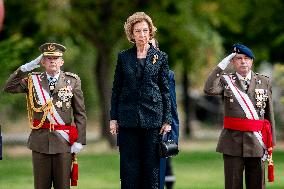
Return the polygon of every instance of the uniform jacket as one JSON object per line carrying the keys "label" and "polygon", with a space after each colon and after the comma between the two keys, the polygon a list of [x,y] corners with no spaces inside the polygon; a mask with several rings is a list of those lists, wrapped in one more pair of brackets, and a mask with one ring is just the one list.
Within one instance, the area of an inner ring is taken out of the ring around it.
{"label": "uniform jacket", "polygon": [[[84,102],[83,93],[81,89],[81,82],[79,77],[75,74],[69,72],[65,72],[61,71],[60,75],[52,95],[53,101],[56,110],[65,123],[65,125],[72,125],[72,119],[75,124],[77,128],[78,132],[78,138],[77,142],[82,144],[86,144],[86,114]],[[31,150],[36,151],[42,153],[51,154],[67,152],[70,152],[70,146],[68,142],[56,131],[49,131],[49,129],[33,129],[29,137],[28,142],[28,146]],[[4,88],[5,92],[16,93],[28,93],[27,82],[27,72],[22,72],[19,67],[8,79]],[[73,95],[71,99],[71,107],[66,106],[66,102],[63,102],[62,107],[59,108],[56,104],[56,102],[61,101],[60,97],[58,95],[58,90],[67,86],[71,86]],[[31,73],[34,74],[38,74],[40,78],[40,83],[46,91],[50,92],[46,73],[44,72],[42,73]],[[34,119],[41,120],[43,113],[34,113]],[[34,103],[37,98],[36,93],[34,93]]]}
{"label": "uniform jacket", "polygon": [[[229,129],[223,129],[221,133],[217,147],[217,151],[228,155],[246,157],[261,157],[264,151],[262,147],[259,143],[257,139],[252,132],[245,132],[237,131]],[[257,111],[260,120],[266,119],[270,122],[272,131],[273,142],[275,145],[275,126],[273,109],[272,94],[271,85],[268,77],[252,72],[252,76],[249,87],[247,93],[254,106]],[[224,103],[224,116],[239,118],[246,118],[245,114],[238,102],[234,96],[231,90],[222,76],[222,74],[225,74],[221,68],[217,67],[211,73],[205,83],[204,92],[209,95],[222,95]],[[260,108],[256,107],[256,102],[255,89],[264,89],[268,91],[268,98],[266,102],[265,113],[261,117],[260,112]],[[235,84],[241,91],[245,92],[241,85],[242,84],[235,73],[230,75],[235,79]]]}
{"label": "uniform jacket", "polygon": [[135,128],[139,125],[143,128],[160,128],[163,123],[171,123],[170,100],[168,77],[169,68],[168,67],[168,62],[166,53],[157,50],[151,45],[148,51],[146,58],[144,70],[141,83],[136,80],[137,60],[137,51],[136,46],[119,53],[114,78],[112,92],[110,116],[112,120],[117,120],[120,127]]}

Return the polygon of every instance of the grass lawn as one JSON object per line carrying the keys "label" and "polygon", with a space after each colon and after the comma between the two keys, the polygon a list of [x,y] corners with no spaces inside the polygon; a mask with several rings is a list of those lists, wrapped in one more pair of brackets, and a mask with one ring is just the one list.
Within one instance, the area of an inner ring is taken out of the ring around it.
{"label": "grass lawn", "polygon": [[[177,181],[175,189],[220,189],[224,188],[223,183],[224,182],[223,175],[223,163],[221,154],[210,151],[195,150],[191,151],[181,152],[178,156],[173,159],[174,167],[174,171],[177,177]],[[74,189],[119,189],[119,158],[117,152],[112,152],[110,153],[95,154],[89,153],[84,153],[79,156],[79,186],[71,188]],[[5,159],[0,162],[0,189],[33,189],[33,179],[32,172],[31,157],[26,155],[27,156],[13,157],[4,157]],[[275,183],[267,183],[267,189],[284,189],[284,152],[280,151],[276,151],[274,154],[275,168]]]}

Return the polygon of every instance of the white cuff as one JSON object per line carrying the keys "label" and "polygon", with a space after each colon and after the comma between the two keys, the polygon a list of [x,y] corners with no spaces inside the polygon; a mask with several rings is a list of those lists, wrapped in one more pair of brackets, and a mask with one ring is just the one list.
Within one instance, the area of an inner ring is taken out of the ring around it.
{"label": "white cuff", "polygon": [[71,153],[75,153],[76,154],[80,152],[83,148],[83,145],[80,143],[74,142],[72,146],[71,147]]}

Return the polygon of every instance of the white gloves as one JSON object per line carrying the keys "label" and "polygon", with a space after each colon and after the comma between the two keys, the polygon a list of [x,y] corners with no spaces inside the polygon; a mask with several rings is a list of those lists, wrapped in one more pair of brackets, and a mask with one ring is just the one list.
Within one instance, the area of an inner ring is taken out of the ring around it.
{"label": "white gloves", "polygon": [[27,63],[21,66],[20,68],[22,72],[27,72],[39,67],[41,66],[39,64],[43,56],[42,54],[35,59],[30,62]]}
{"label": "white gloves", "polygon": [[218,65],[218,67],[219,67],[223,70],[225,70],[228,65],[229,65],[230,61],[236,54],[237,53],[231,53],[231,54],[224,58]]}
{"label": "white gloves", "polygon": [[75,153],[76,154],[80,152],[83,148],[83,145],[80,143],[74,142],[72,146],[71,147],[71,153]]}

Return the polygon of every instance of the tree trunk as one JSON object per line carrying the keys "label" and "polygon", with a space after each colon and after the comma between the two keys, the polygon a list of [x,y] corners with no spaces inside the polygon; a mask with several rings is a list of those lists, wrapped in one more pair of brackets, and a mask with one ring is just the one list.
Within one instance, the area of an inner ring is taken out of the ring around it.
{"label": "tree trunk", "polygon": [[111,89],[109,81],[110,75],[111,60],[110,55],[110,51],[111,51],[109,47],[105,47],[101,46],[96,49],[98,49],[97,62],[94,73],[95,75],[96,81],[98,88],[99,100],[100,98],[99,105],[101,114],[100,118],[102,119],[100,120],[101,126],[101,132],[104,138],[105,137],[106,137],[111,147],[115,147],[116,145],[116,137],[112,136],[109,131],[109,111],[110,107]]}

